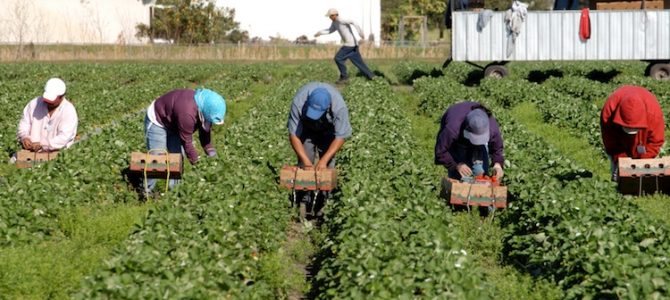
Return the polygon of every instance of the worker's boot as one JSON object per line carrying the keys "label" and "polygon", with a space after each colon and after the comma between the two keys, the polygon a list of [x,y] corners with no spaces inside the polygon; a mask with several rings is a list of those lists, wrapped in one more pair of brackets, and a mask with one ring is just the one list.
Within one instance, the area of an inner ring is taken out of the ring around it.
{"label": "worker's boot", "polygon": [[348,82],[348,78],[342,77],[340,77],[336,82],[336,84],[340,85],[345,84],[349,83]]}

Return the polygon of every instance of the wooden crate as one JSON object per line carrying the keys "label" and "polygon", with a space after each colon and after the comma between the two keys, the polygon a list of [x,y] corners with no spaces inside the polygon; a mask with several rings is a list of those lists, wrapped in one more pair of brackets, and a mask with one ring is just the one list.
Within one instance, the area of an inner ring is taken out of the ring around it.
{"label": "wooden crate", "polygon": [[288,189],[303,190],[313,190],[330,191],[337,187],[337,173],[336,169],[327,169],[319,171],[310,171],[304,170],[296,166],[284,166],[280,172],[280,185]]}
{"label": "wooden crate", "polygon": [[670,157],[660,157],[662,158],[646,159],[618,158],[618,188],[621,193],[634,195],[651,194],[658,192],[670,193]]}
{"label": "wooden crate", "polygon": [[146,173],[148,178],[167,178],[169,173],[170,179],[177,179],[181,178],[183,171],[183,159],[181,153],[157,154],[150,154],[142,152],[132,152],[131,155],[129,170],[131,171],[141,173],[143,176],[146,168]]}
{"label": "wooden crate", "polygon": [[48,161],[55,159],[58,155],[58,151],[46,152],[34,152],[27,150],[21,150],[16,153],[17,157],[16,166],[19,168],[29,168],[36,164],[42,163]]}
{"label": "wooden crate", "polygon": [[[643,9],[642,5],[642,1],[618,1],[614,2],[596,2],[596,10],[638,10]],[[664,9],[664,1],[645,1],[645,9],[660,10]]]}
{"label": "wooden crate", "polygon": [[497,208],[506,208],[507,204],[507,187],[490,183],[481,183],[477,182],[473,183],[466,183],[446,177],[442,177],[442,184],[441,197],[445,198],[450,204],[455,205],[486,206],[494,206]]}

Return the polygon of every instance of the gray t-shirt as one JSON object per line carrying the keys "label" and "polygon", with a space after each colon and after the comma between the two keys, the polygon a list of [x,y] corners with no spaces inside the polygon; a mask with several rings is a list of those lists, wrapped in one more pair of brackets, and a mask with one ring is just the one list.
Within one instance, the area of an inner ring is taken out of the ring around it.
{"label": "gray t-shirt", "polygon": [[290,110],[287,127],[290,134],[300,136],[303,130],[301,123],[302,115],[304,111],[303,108],[310,93],[317,88],[324,88],[331,94],[331,105],[330,110],[332,113],[326,112],[328,122],[334,125],[334,134],[336,138],[341,138],[345,139],[351,136],[352,130],[349,120],[349,116],[348,109],[340,92],[330,84],[318,82],[310,82],[302,87],[296,94],[293,99]]}
{"label": "gray t-shirt", "polygon": [[338,17],[335,21],[332,22],[330,28],[322,30],[318,32],[321,35],[329,34],[335,32],[333,31],[338,31],[343,41],[343,46],[352,47],[357,46],[357,41],[351,27],[353,26],[356,30],[360,37],[363,38],[364,34],[360,26],[354,22],[350,20],[342,19]]}

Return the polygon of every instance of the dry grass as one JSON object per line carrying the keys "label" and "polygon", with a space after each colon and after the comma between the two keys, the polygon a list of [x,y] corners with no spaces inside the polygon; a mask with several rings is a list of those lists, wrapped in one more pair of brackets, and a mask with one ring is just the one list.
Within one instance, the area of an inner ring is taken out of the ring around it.
{"label": "dry grass", "polygon": [[[201,46],[155,45],[121,46],[115,45],[0,45],[0,61],[4,62],[23,61],[59,61],[82,60],[260,60],[264,61],[283,60],[298,60],[329,59],[333,58],[339,46],[333,45],[267,45],[242,44],[238,45],[207,45]],[[361,45],[362,56],[367,59],[428,58],[442,59],[448,56],[449,50],[448,45],[426,47],[402,46],[388,46],[374,47],[367,45]]]}

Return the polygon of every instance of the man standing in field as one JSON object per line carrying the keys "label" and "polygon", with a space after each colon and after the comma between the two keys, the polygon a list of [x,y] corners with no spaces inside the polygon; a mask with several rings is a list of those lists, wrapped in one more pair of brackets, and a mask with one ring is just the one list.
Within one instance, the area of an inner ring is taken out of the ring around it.
{"label": "man standing in field", "polygon": [[493,174],[499,181],[504,175],[502,165],[504,164],[503,141],[497,121],[488,109],[476,102],[461,102],[448,107],[441,120],[441,125],[435,148],[435,163],[447,167],[449,178],[458,179],[487,174],[489,167],[489,157],[493,165]]}
{"label": "man standing in field", "polygon": [[352,26],[354,26],[362,41],[364,38],[364,34],[360,26],[350,20],[346,20],[339,17],[339,13],[336,9],[332,8],[327,11],[326,16],[332,20],[331,26],[327,29],[322,30],[316,33],[314,37],[331,33],[338,31],[344,43],[334,58],[340,73],[340,76],[336,84],[345,84],[348,80],[348,75],[346,65],[345,66],[346,59],[350,59],[353,64],[369,79],[373,79],[374,75],[364,62],[359,50],[359,46],[358,42],[355,38],[353,33]]}
{"label": "man standing in field", "polygon": [[43,96],[32,99],[25,107],[18,127],[17,138],[23,149],[38,152],[46,152],[57,151],[61,149],[70,147],[73,143],[77,133],[78,119],[76,110],[72,103],[65,98],[66,86],[64,82],[59,78],[50,78],[45,85]]}
{"label": "man standing in field", "polygon": [[[170,153],[182,153],[182,146],[191,164],[196,164],[199,158],[198,154],[193,142],[193,134],[198,130],[199,140],[207,156],[212,157],[218,155],[211,141],[211,130],[213,125],[223,125],[226,111],[226,104],[224,98],[217,93],[208,89],[177,89],[169,92],[156,99],[148,106],[144,124],[147,148],[150,153],[160,154],[166,151]],[[146,192],[147,196],[153,189],[158,179],[148,179]],[[168,183],[170,188],[179,181],[172,179]]]}
{"label": "man standing in field", "polygon": [[[335,156],[344,143],[346,138],[350,137],[352,133],[347,106],[342,96],[336,88],[329,84],[318,82],[312,82],[301,87],[293,99],[290,109],[287,126],[291,145],[297,157],[299,167],[308,170],[319,170],[335,167]],[[321,210],[324,206],[328,195],[324,195],[312,202],[312,193],[304,191],[299,191],[296,196],[300,207],[301,218],[305,218],[307,203],[313,203],[316,216],[321,216]],[[318,152],[318,163],[316,160]]]}
{"label": "man standing in field", "polygon": [[635,159],[646,158],[655,158],[659,153],[664,141],[664,117],[658,99],[650,92],[643,87],[626,85],[616,90],[607,99],[601,112],[600,124],[605,151],[610,160],[611,166],[612,180],[617,181],[618,165],[618,159],[622,157],[630,157]]}

